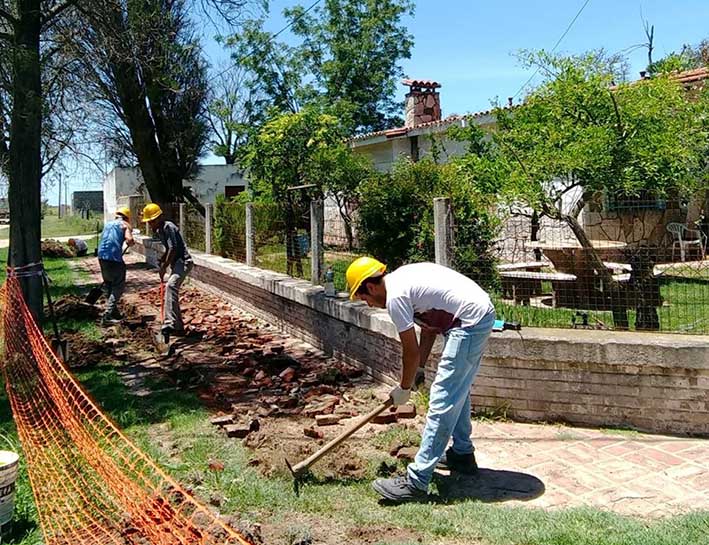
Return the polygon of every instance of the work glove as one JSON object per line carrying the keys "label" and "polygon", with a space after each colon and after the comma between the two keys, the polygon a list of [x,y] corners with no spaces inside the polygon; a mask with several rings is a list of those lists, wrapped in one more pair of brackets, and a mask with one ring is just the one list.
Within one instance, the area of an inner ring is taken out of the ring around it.
{"label": "work glove", "polygon": [[397,406],[405,404],[410,398],[411,393],[411,389],[404,389],[397,385],[390,393],[390,399],[393,406]]}

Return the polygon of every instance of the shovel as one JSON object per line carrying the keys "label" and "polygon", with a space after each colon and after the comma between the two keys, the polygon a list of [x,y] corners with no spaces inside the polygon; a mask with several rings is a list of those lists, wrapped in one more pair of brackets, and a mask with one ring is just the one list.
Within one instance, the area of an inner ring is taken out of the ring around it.
{"label": "shovel", "polygon": [[366,424],[385,410],[393,405],[390,398],[366,415],[346,428],[343,432],[305,460],[300,462],[292,466],[286,458],[285,463],[292,474],[294,479],[294,492],[299,496],[299,486],[301,478],[309,468],[324,456],[339,445]]}
{"label": "shovel", "polygon": [[50,313],[50,317],[53,326],[54,338],[51,340],[50,345],[54,353],[62,362],[66,363],[68,359],[68,341],[61,338],[59,331],[53,304],[50,293],[50,289],[47,275],[43,273],[42,277],[44,286],[46,293],[47,301]]}

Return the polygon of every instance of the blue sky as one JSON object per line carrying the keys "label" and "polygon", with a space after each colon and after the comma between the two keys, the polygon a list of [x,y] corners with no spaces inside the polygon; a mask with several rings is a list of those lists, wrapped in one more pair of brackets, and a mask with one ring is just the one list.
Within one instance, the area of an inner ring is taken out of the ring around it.
{"label": "blue sky", "polygon": [[[496,96],[503,102],[510,96],[515,95],[533,72],[520,66],[513,53],[521,49],[552,48],[586,0],[510,0],[498,1],[462,0],[417,0],[415,17],[405,19],[415,43],[411,57],[402,63],[405,74],[411,77],[439,80],[443,115],[459,114],[487,109]],[[642,17],[655,27],[655,60],[679,48],[685,43],[694,44],[709,36],[709,0],[590,0],[558,48],[558,52],[577,53],[601,47],[610,52],[620,52],[645,41]],[[266,27],[274,33],[285,26],[281,13],[282,9],[299,3],[308,6],[312,0],[271,0],[271,14]],[[645,68],[647,57],[646,49],[638,49],[628,53],[633,80]],[[218,44],[211,42],[206,44],[205,50],[213,66],[222,62],[229,56]],[[68,190],[101,189],[101,180],[73,178]],[[46,192],[52,203],[56,203],[57,191],[55,187]],[[204,163],[219,163],[219,158],[208,157]],[[397,95],[402,99],[406,88],[402,86]],[[286,32],[280,36],[288,41],[293,38]]]}

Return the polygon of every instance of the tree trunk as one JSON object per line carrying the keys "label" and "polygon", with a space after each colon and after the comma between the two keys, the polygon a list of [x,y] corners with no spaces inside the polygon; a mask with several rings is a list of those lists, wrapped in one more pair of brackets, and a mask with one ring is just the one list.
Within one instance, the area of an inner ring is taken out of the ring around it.
{"label": "tree trunk", "polygon": [[613,316],[614,328],[627,331],[628,327],[627,307],[625,303],[624,291],[620,284],[614,279],[611,271],[606,267],[596,251],[593,247],[587,235],[577,219],[587,200],[585,196],[577,202],[572,211],[566,215],[562,215],[562,219],[567,223],[573,232],[583,249],[587,254],[588,260],[602,282],[605,289],[609,295],[609,300]]}
{"label": "tree trunk", "polygon": [[[9,261],[12,266],[19,267],[41,262],[41,156],[42,100],[40,51],[41,13],[40,0],[17,0],[17,22],[15,26],[15,43],[12,57],[13,79],[12,93],[13,97],[8,166],[9,181],[10,237]],[[23,294],[33,316],[41,323],[43,316],[43,303],[42,280],[38,275],[21,279]]]}
{"label": "tree trunk", "polygon": [[[532,214],[530,225],[530,241],[537,241],[540,228],[540,220],[538,212],[535,209]],[[535,261],[541,261],[542,257],[542,252],[540,248],[535,248],[534,251]]]}

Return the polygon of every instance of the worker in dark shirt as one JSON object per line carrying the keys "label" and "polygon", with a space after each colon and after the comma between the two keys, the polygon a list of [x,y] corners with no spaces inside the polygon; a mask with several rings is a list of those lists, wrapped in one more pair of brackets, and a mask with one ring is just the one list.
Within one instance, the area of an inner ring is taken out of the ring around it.
{"label": "worker in dark shirt", "polygon": [[164,316],[161,331],[164,342],[169,342],[170,335],[179,335],[185,333],[179,303],[179,290],[184,280],[193,267],[193,262],[179,229],[173,222],[166,220],[160,207],[154,203],[149,203],[144,207],[142,221],[149,224],[164,246],[166,252],[159,258],[159,273],[160,279],[162,283],[169,268],[170,273],[167,280],[164,298]]}

